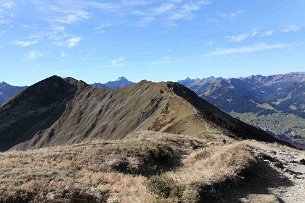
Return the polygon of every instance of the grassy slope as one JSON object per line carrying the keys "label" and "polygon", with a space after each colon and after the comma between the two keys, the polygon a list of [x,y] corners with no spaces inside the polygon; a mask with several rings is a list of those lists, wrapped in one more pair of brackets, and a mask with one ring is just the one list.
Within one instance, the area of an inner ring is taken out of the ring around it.
{"label": "grassy slope", "polygon": [[258,157],[254,152],[249,141],[235,142],[231,140],[224,146],[221,140],[213,138],[202,139],[181,135],[176,135],[151,132],[138,132],[128,136],[128,139],[113,141],[100,141],[61,147],[46,148],[27,151],[11,151],[0,154],[0,201],[19,202],[23,201],[46,202],[64,201],[87,202],[181,202],[197,202],[213,196],[209,191],[215,186],[221,187],[225,184],[238,180],[257,164]]}

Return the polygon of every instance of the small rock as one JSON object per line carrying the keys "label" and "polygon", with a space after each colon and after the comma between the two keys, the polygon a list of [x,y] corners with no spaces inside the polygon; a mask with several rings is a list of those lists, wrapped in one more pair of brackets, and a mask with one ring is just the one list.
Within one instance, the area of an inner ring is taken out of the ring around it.
{"label": "small rock", "polygon": [[275,161],[274,166],[281,169],[284,169],[284,167],[282,163],[280,162],[276,162]]}
{"label": "small rock", "polygon": [[300,164],[305,165],[305,159],[301,159],[299,162]]}

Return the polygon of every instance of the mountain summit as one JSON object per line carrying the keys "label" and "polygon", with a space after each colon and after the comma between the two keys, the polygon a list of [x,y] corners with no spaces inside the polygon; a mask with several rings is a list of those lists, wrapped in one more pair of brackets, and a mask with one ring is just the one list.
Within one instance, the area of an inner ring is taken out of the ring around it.
{"label": "mountain summit", "polygon": [[26,149],[69,144],[100,138],[105,139],[121,139],[131,132],[141,130],[148,130],[196,136],[229,137],[248,139],[255,139],[263,141],[278,142],[271,135],[231,117],[197,96],[194,92],[184,86],[177,83],[169,82],[154,83],[147,81],[142,81],[135,85],[117,89],[96,89],[81,81],[70,78],[61,78],[57,76],[53,76],[31,86],[0,108],[0,150],[3,151],[11,148],[20,149]]}

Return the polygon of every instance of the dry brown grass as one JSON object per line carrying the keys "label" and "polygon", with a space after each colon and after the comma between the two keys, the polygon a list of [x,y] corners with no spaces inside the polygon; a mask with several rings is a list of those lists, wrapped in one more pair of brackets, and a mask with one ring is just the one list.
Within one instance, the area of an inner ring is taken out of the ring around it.
{"label": "dry brown grass", "polygon": [[154,195],[146,192],[144,183],[150,175],[157,174],[181,165],[182,156],[189,153],[195,148],[200,148],[204,146],[203,140],[194,139],[186,136],[146,132],[133,134],[128,139],[117,141],[103,141],[80,144],[63,147],[57,147],[26,151],[13,151],[0,154],[0,201],[23,201],[33,200],[34,202],[53,201],[63,201],[67,199],[78,199],[86,201],[105,201],[108,199],[130,201],[144,202],[143,198],[149,198]]}
{"label": "dry brown grass", "polygon": [[251,152],[250,146],[242,142],[230,145],[224,146],[218,146],[200,150],[190,155],[185,161],[185,165],[182,169],[169,174],[172,178],[177,180],[179,183],[184,184],[200,183],[201,184],[213,184],[217,182],[221,182],[229,178],[233,178],[237,176],[241,171],[248,167],[255,162],[255,158]]}
{"label": "dry brown grass", "polygon": [[[163,174],[159,177],[161,181],[165,180],[169,181],[173,181],[172,186],[169,190],[173,190],[173,192],[168,192],[168,195],[160,194],[162,195],[171,198],[172,201],[197,202],[201,199],[200,193],[207,186],[212,188],[215,185],[223,183],[227,181],[233,181],[234,179],[238,179],[240,174],[249,169],[255,164],[256,160],[255,156],[251,151],[251,147],[245,142],[239,142],[241,143],[236,143],[225,146],[213,146],[198,150],[192,153],[184,159],[182,167],[174,171],[170,171]],[[177,189],[178,188],[179,192],[177,195]],[[213,195],[213,191],[211,191],[211,195]]]}
{"label": "dry brown grass", "polygon": [[248,168],[256,161],[247,142],[242,142],[224,145],[217,140],[213,141],[186,136],[151,132],[138,132],[130,135],[125,139],[117,141],[101,141],[74,145],[63,147],[57,147],[26,151],[11,151],[0,154],[0,202],[102,202],[196,202],[200,200],[200,191],[206,186],[221,183],[238,177],[240,173]]}

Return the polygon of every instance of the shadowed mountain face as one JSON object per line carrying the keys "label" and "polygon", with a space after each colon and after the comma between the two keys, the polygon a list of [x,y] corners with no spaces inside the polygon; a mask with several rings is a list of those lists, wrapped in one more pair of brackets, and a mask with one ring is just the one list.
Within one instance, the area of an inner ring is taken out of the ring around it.
{"label": "shadowed mountain face", "polygon": [[100,138],[105,139],[122,139],[130,132],[140,130],[148,130],[198,136],[228,136],[236,138],[255,139],[265,141],[276,142],[277,140],[265,132],[251,126],[231,117],[200,98],[194,92],[182,85],[170,82],[156,83],[144,81],[134,85],[118,89],[96,89],[80,81],[70,78],[63,79],[57,76],[53,76],[30,87],[8,102],[0,108],[0,148],[2,152],[11,148],[20,149],[26,149],[69,144]]}
{"label": "shadowed mountain face", "polygon": [[305,102],[305,73],[291,73],[289,74],[266,76],[257,75],[244,78],[233,78],[229,79],[217,78],[213,80],[207,81],[207,79],[190,79],[178,82],[186,85],[193,90],[202,98],[226,112],[252,125],[256,126],[273,133],[282,139],[288,140],[298,146],[305,148]]}
{"label": "shadowed mountain face", "polygon": [[0,84],[0,105],[1,105],[14,96],[18,93],[25,89],[27,87],[24,87],[12,86],[4,82],[3,82],[1,83]]}

